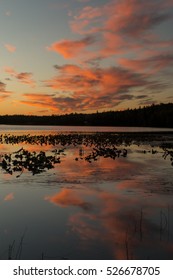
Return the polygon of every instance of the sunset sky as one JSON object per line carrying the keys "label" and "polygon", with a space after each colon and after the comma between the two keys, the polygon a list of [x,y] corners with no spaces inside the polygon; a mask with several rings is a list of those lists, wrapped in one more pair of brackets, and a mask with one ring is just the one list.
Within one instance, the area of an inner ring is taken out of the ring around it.
{"label": "sunset sky", "polygon": [[173,102],[173,0],[0,0],[0,99],[1,103],[0,114],[35,114],[40,115],[63,114],[74,112],[82,113],[99,112],[110,110],[120,110],[163,102],[164,103]]}

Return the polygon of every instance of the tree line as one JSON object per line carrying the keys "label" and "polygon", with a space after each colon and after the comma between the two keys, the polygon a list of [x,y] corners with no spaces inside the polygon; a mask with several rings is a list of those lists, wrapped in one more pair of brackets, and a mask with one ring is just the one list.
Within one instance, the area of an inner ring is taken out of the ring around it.
{"label": "tree line", "polygon": [[0,115],[0,124],[17,125],[50,125],[87,126],[127,126],[150,127],[160,127],[173,128],[173,103],[169,103],[165,104],[161,103],[161,104],[141,107],[134,109],[127,109],[123,111],[113,111],[99,112],[87,114],[83,113],[75,113],[60,115],[39,116],[35,115],[22,115],[18,114],[12,115]]}

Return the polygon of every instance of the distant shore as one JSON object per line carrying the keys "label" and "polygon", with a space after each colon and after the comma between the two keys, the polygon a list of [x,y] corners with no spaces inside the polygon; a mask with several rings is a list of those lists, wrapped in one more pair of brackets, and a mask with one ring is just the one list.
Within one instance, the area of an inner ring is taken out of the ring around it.
{"label": "distant shore", "polygon": [[108,127],[112,126],[121,127],[152,127],[169,128],[173,128],[173,103],[154,105],[136,109],[129,109],[122,111],[111,111],[91,113],[90,114],[84,113],[75,113],[60,115],[39,116],[37,115],[20,115],[22,114],[14,115],[0,115],[0,125],[23,125],[27,126],[31,125],[33,126],[37,125],[42,126],[46,125],[57,126],[103,126]]}
{"label": "distant shore", "polygon": [[95,134],[99,133],[104,134],[113,134],[111,133],[118,134],[126,134],[141,135],[148,134],[152,135],[156,134],[161,135],[173,135],[173,128],[169,128],[149,127],[132,127],[110,126],[63,126],[53,125],[55,126],[47,125],[18,125],[0,124],[0,134],[13,134],[17,135],[19,132],[20,136],[22,134],[31,134],[35,133],[40,135],[52,133],[57,134],[73,134],[71,133],[79,134],[83,134],[87,133],[91,134]]}

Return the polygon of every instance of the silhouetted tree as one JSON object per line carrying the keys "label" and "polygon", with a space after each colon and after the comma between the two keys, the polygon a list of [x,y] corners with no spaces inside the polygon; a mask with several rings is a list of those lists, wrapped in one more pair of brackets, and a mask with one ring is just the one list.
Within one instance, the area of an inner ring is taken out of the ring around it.
{"label": "silhouetted tree", "polygon": [[83,125],[92,126],[123,126],[158,127],[173,127],[173,103],[164,104],[163,103],[156,105],[146,106],[142,108],[140,107],[137,109],[129,109],[122,111],[118,111],[98,112],[90,114],[73,113],[69,114],[61,115],[40,116],[22,115],[4,115],[0,116],[0,124],[19,125],[66,125],[85,126]]}

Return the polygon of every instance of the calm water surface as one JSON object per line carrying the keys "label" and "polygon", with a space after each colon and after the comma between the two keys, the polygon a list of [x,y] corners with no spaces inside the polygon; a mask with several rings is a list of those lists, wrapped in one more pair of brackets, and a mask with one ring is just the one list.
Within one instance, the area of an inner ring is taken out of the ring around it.
{"label": "calm water surface", "polygon": [[[60,259],[64,258],[71,259],[173,259],[173,168],[169,158],[163,159],[163,149],[155,147],[157,153],[152,153],[150,145],[142,144],[140,145],[132,145],[125,147],[128,152],[127,157],[120,156],[114,159],[103,157],[91,162],[83,160],[91,151],[92,147],[81,145],[68,145],[60,156],[61,163],[54,164],[54,168],[33,176],[31,171],[15,172],[11,175],[0,168],[0,259],[11,259]],[[0,155],[11,153],[14,158],[15,152],[22,148],[28,151],[38,153],[42,151],[49,155],[55,148],[61,150],[62,146],[19,143],[20,144],[10,144],[0,143]],[[28,127],[14,130],[16,135],[21,129],[23,134],[28,134]],[[29,131],[33,136],[36,132],[36,127]],[[7,129],[1,127],[2,133],[6,133]],[[54,131],[55,126],[48,131]]]}
{"label": "calm water surface", "polygon": [[0,132],[4,132],[2,131],[8,132],[23,131],[21,132],[35,131],[39,131],[46,132],[44,131],[61,132],[144,132],[171,131],[173,132],[173,128],[164,128],[144,127],[105,127],[99,126],[101,127],[95,126],[33,126],[27,125],[29,126],[19,125],[0,125]]}

